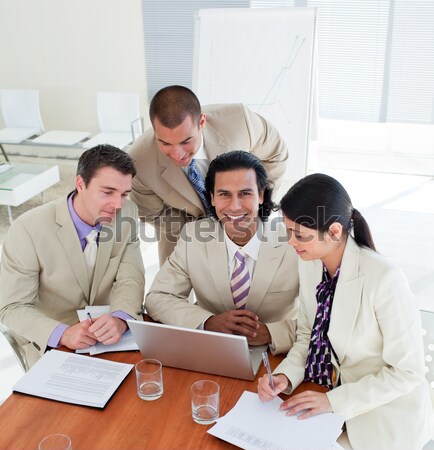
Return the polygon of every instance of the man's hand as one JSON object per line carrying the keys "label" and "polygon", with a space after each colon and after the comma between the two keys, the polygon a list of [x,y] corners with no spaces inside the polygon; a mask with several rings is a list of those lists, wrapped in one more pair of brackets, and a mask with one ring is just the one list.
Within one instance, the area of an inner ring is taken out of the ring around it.
{"label": "man's hand", "polygon": [[271,336],[269,332],[268,327],[264,324],[258,321],[257,322],[259,326],[259,327],[256,331],[256,337],[247,337],[248,343],[249,345],[254,346],[260,345],[269,344],[272,342]]}
{"label": "man's hand", "polygon": [[89,332],[93,334],[97,340],[105,345],[109,345],[118,342],[122,335],[127,329],[127,325],[125,321],[116,317],[112,316],[108,314],[104,314],[95,320],[89,328]]}
{"label": "man's hand", "polygon": [[204,325],[204,329],[210,331],[222,332],[222,333],[242,335],[247,337],[250,345],[260,345],[272,342],[267,327],[259,321],[258,317],[252,312],[246,309],[242,310],[239,310],[232,310],[212,316],[205,321]]}
{"label": "man's hand", "polygon": [[96,339],[94,335],[89,331],[90,324],[91,324],[90,320],[87,320],[68,327],[64,332],[59,342],[60,345],[74,350],[77,349],[85,349],[92,345],[96,344]]}

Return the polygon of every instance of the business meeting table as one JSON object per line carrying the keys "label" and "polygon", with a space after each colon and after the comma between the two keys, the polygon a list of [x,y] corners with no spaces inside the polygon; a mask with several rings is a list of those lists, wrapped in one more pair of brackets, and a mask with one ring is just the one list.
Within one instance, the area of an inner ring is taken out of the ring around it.
{"label": "business meeting table", "polygon": [[[193,382],[202,379],[215,380],[220,386],[220,416],[226,414],[235,404],[245,390],[257,392],[257,380],[247,381],[167,367],[163,367],[164,395],[159,399],[151,402],[142,400],[137,396],[134,367],[103,410],[99,409],[58,402],[17,393],[13,393],[0,407],[0,450],[37,449],[40,441],[47,435],[61,433],[71,437],[73,450],[150,449],[235,449],[236,447],[205,432],[213,425],[199,425],[192,420],[191,411],[190,388]],[[100,354],[93,357],[134,364],[143,358],[138,351]],[[273,370],[284,356],[270,357],[270,364]],[[259,376],[266,372],[262,363]]]}

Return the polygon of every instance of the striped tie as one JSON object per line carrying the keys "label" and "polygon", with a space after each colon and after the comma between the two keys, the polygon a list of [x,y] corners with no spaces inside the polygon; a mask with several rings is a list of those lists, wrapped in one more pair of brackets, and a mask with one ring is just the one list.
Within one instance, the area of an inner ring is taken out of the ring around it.
{"label": "striped tie", "polygon": [[206,198],[205,192],[206,192],[203,178],[201,174],[197,168],[195,159],[192,159],[190,163],[188,168],[188,172],[187,176],[192,186],[198,195],[204,207],[207,216],[209,216],[210,206]]}
{"label": "striped tie", "polygon": [[233,299],[236,309],[245,309],[246,305],[247,297],[249,292],[250,286],[250,277],[249,272],[247,266],[245,262],[245,257],[244,253],[239,249],[235,254],[235,264],[233,272],[231,278],[231,288]]}

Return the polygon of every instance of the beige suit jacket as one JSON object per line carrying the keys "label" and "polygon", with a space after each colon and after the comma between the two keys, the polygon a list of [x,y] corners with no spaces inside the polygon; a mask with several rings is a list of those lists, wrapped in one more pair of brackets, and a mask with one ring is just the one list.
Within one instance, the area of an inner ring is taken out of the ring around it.
{"label": "beige suit jacket", "polygon": [[[355,450],[376,449],[419,449],[429,440],[432,409],[428,387],[424,374],[423,351],[420,316],[404,275],[381,255],[370,250],[359,248],[351,236],[347,243],[335,292],[328,335],[338,360],[331,358],[342,384],[327,393],[333,411],[345,417],[348,437],[351,445]],[[298,319],[297,340],[287,357],[276,369],[274,373],[284,373],[290,379],[293,389],[302,381],[311,332],[317,307],[315,291],[322,278],[322,262],[318,261],[300,262],[300,306]]]}
{"label": "beige suit jacket", "polygon": [[66,197],[58,201],[52,202],[25,213],[12,223],[3,246],[0,279],[0,319],[13,333],[25,351],[29,364],[33,364],[46,350],[48,338],[60,323],[71,325],[78,322],[77,310],[89,305],[110,305],[110,311],[122,310],[136,319],[141,319],[140,310],[144,294],[144,271],[137,234],[137,208],[131,201],[127,202],[113,225],[104,225],[101,229],[96,263],[93,281],[90,283],[79,238],[70,215]]}
{"label": "beige suit jacket", "polygon": [[[172,254],[157,274],[146,298],[145,307],[154,320],[173,325],[196,328],[212,315],[235,309],[230,286],[226,246],[223,229],[219,223],[212,219],[203,219],[186,225]],[[246,308],[258,315],[260,321],[266,324],[272,337],[272,352],[277,353],[286,352],[292,346],[295,336],[298,287],[298,277],[296,255],[292,248],[287,245],[284,233],[270,230],[272,224],[266,222],[258,257],[251,282]],[[188,303],[188,296],[193,288],[198,304]]]}
{"label": "beige suit jacket", "polygon": [[[138,205],[140,219],[151,223],[156,227],[158,233],[160,264],[164,262],[173,250],[183,225],[187,222],[205,215],[203,206],[197,194],[181,169],[171,162],[170,158],[160,152],[155,140],[154,132],[152,128],[133,144],[129,152],[135,161],[137,173],[133,180],[133,190],[129,197]],[[254,154],[261,160],[270,178],[275,184],[277,188],[285,171],[288,155],[287,147],[276,130],[270,123],[241,104],[204,106],[203,111],[208,119],[203,131],[204,145],[210,162],[220,154],[235,150],[245,150]]]}

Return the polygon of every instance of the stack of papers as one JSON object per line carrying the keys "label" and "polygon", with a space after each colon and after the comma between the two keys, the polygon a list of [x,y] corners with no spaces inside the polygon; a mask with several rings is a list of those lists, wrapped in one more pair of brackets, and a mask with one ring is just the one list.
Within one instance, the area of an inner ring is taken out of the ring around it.
{"label": "stack of papers", "polygon": [[268,403],[262,403],[257,394],[245,391],[240,398],[234,408],[218,420],[215,426],[208,430],[208,433],[233,444],[243,449],[253,450],[264,449],[269,450],[300,449],[342,449],[336,442],[341,433],[344,421],[343,417],[330,413],[320,414],[307,419],[300,420],[295,416],[286,416],[285,411],[280,411],[279,406],[283,401],[278,397]]}
{"label": "stack of papers", "polygon": [[103,408],[130,371],[134,365],[103,360],[56,350],[51,350],[42,356],[36,363],[13,387],[13,391],[68,403]]}
{"label": "stack of papers", "polygon": [[[116,344],[106,345],[99,342],[89,348],[81,350],[76,350],[76,353],[88,353],[92,355],[109,352],[124,351],[139,350],[137,344],[132,335],[131,331],[127,330]],[[88,313],[90,314],[93,320],[104,314],[109,314],[110,310],[109,305],[105,305],[101,306],[86,306],[84,310],[78,310],[77,312],[80,322],[88,319]]]}

